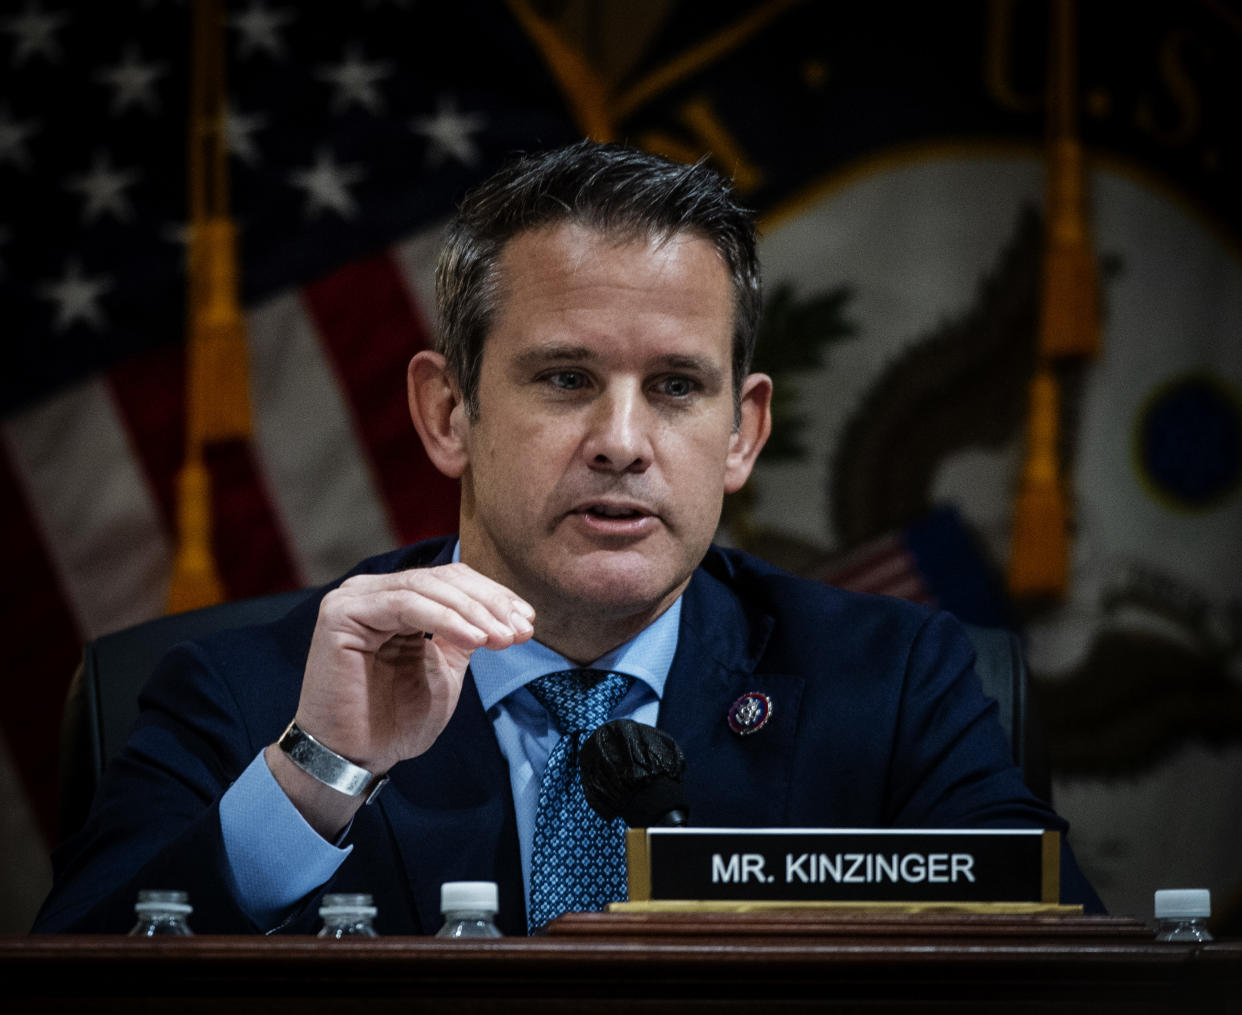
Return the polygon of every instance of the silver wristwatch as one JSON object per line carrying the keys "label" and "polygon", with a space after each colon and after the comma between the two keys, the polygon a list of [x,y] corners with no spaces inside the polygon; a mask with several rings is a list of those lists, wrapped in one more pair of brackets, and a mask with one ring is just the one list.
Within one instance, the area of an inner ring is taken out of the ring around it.
{"label": "silver wristwatch", "polygon": [[365,804],[371,804],[388,780],[388,773],[376,774],[354,764],[321,743],[300,727],[296,720],[291,721],[276,745],[296,766],[321,783],[345,795],[353,797],[363,796]]}

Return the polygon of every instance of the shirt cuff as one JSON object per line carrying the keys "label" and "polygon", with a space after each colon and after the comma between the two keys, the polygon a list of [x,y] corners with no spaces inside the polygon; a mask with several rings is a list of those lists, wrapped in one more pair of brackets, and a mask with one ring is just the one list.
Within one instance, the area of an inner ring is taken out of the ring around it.
{"label": "shirt cuff", "polygon": [[261,751],[223,796],[219,806],[223,842],[240,908],[260,927],[274,927],[286,910],[329,880],[352,850],[352,846],[340,847],[323,839],[305,820],[274,778]]}

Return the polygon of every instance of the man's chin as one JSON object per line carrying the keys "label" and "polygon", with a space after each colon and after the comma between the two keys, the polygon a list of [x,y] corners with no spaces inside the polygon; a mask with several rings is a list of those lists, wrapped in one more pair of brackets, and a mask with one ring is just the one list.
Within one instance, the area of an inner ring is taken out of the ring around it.
{"label": "man's chin", "polygon": [[688,579],[690,573],[680,574],[665,561],[661,567],[644,558],[635,558],[624,555],[593,555],[568,571],[551,577],[550,585],[558,589],[563,601],[573,603],[583,612],[615,617],[644,615],[653,615],[668,607],[680,592]]}

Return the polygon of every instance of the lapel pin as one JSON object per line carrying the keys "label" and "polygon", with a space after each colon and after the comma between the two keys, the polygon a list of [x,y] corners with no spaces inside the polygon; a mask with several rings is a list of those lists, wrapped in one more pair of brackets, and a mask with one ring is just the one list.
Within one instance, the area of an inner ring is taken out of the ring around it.
{"label": "lapel pin", "polygon": [[771,699],[764,693],[757,691],[750,691],[738,698],[731,706],[728,713],[728,723],[731,730],[736,734],[743,736],[752,734],[763,728],[771,718],[773,708]]}

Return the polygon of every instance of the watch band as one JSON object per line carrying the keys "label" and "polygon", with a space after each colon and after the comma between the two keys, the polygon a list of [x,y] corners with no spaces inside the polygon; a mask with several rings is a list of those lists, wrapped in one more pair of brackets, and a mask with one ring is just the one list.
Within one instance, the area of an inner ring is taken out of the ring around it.
{"label": "watch band", "polygon": [[345,795],[353,797],[364,796],[364,803],[370,804],[388,781],[388,773],[376,774],[356,765],[318,741],[300,727],[295,718],[288,726],[277,743],[278,748],[299,768],[321,783]]}

